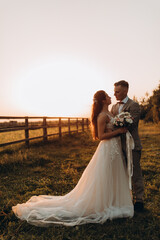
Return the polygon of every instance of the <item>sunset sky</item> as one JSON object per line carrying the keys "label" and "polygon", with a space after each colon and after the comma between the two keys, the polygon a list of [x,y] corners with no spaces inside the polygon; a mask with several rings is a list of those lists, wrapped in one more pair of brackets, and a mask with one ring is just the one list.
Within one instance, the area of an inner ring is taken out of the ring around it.
{"label": "sunset sky", "polygon": [[112,98],[112,102],[115,103],[113,88],[114,82],[123,79],[127,80],[130,84],[129,97],[135,96],[139,99],[145,96],[146,91],[151,95],[153,90],[158,86],[160,79],[160,0],[0,0],[0,87],[0,116],[44,115],[51,116],[89,116],[92,102],[93,95],[97,90],[104,89]]}

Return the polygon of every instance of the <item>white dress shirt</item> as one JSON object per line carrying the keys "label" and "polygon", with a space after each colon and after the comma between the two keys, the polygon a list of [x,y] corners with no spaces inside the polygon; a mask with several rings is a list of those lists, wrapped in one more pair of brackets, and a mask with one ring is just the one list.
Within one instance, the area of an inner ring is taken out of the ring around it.
{"label": "white dress shirt", "polygon": [[126,102],[127,104],[128,98],[128,96],[121,101],[121,102],[125,103],[124,104],[119,104],[118,109],[119,114],[121,112],[124,105]]}

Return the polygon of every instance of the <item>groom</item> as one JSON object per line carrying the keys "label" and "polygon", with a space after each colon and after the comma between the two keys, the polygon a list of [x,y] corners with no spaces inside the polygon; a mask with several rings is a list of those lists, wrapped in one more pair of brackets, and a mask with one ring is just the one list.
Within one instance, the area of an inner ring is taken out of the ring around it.
{"label": "groom", "polygon": [[[140,109],[139,104],[130,99],[129,99],[127,95],[129,86],[128,82],[127,82],[123,80],[116,82],[114,85],[114,94],[118,102],[112,107],[111,111],[114,116],[120,113],[120,112],[125,111],[129,112],[133,118],[133,122],[132,126],[128,128],[128,129],[132,136],[134,140],[135,146],[134,150],[132,151],[133,159],[133,178],[132,176],[134,195],[135,193],[135,199],[134,210],[140,212],[142,212],[144,208],[143,200],[144,190],[143,180],[141,167],[140,166],[141,150],[142,148],[140,140],[138,133],[138,126],[140,115]],[[126,161],[127,161],[126,154],[126,143],[125,134],[123,134],[121,138],[122,146],[122,150]]]}

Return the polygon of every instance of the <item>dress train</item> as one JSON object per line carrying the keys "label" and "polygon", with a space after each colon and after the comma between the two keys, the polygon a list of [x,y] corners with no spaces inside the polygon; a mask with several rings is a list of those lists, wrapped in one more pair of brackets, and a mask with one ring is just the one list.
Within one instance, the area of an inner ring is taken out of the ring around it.
{"label": "dress train", "polygon": [[103,223],[108,219],[128,217],[132,217],[134,213],[131,196],[131,192],[129,188],[129,179],[126,167],[124,164],[123,156],[121,148],[121,141],[119,136],[111,139],[101,141],[88,165],[84,171],[79,181],[73,190],[64,196],[55,196],[43,195],[31,197],[26,203],[18,204],[12,207],[12,209],[16,216],[22,220],[24,220],[33,225],[46,227],[55,224],[62,224],[68,226],[72,226],[90,223]]}

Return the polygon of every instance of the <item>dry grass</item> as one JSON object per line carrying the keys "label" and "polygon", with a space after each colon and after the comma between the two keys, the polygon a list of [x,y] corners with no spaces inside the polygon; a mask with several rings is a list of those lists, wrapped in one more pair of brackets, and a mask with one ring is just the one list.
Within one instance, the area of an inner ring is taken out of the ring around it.
{"label": "dry grass", "polygon": [[[0,133],[0,144],[6,143],[14,141],[22,140],[25,139],[25,131],[23,130],[17,130],[19,131],[8,132],[4,132]],[[43,129],[38,129],[36,130],[30,130],[29,133],[29,137],[31,138],[35,137],[42,136],[43,139]],[[57,137],[59,133],[59,129],[58,127],[54,127],[52,128],[48,128],[47,130],[47,134],[57,134]],[[68,132],[68,127],[63,126],[61,130],[63,135],[63,132]],[[70,131],[77,131],[77,130],[76,126],[71,126]],[[78,131],[82,131],[82,127],[80,126],[79,125]],[[54,137],[50,137],[48,138],[52,138]]]}
{"label": "dry grass", "polygon": [[157,124],[149,123],[145,123],[142,121],[140,121],[139,126],[139,132],[140,136],[145,137],[143,136],[152,135],[159,135],[160,133],[160,122]]}
{"label": "dry grass", "polygon": [[40,143],[34,143],[27,149],[23,145],[8,147],[1,151],[0,156],[0,175],[1,179],[0,186],[0,227],[0,239],[3,240],[51,240],[49,239],[58,240],[112,240],[151,240],[160,240],[159,232],[160,220],[160,162],[159,158],[160,152],[160,135],[158,125],[144,124],[140,122],[140,133],[143,147],[141,163],[145,182],[145,211],[141,214],[137,214],[131,219],[119,219],[112,221],[108,221],[102,225],[98,224],[90,224],[74,227],[55,226],[48,228],[39,228],[28,224],[17,219],[11,210],[12,206],[18,203],[25,202],[33,195],[43,194],[62,195],[72,190],[78,181],[82,173],[92,156],[97,146],[98,142],[93,141],[89,132],[71,135],[71,137],[66,136],[60,141],[55,139],[46,144]]}

